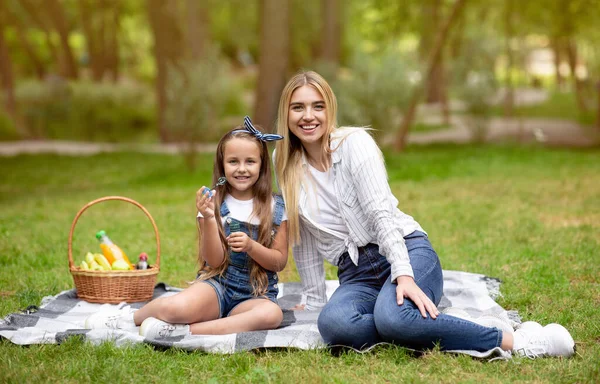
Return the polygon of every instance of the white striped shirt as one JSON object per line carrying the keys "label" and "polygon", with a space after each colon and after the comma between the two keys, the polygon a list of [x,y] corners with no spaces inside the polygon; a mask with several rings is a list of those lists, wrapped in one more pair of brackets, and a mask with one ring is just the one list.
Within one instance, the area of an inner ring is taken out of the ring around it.
{"label": "white striped shirt", "polygon": [[[305,176],[301,186],[299,197],[300,229],[301,243],[293,247],[293,254],[301,280],[308,310],[316,309],[324,306],[327,300],[325,286],[324,258],[337,267],[340,256],[347,250],[354,265],[358,265],[358,247],[362,247],[370,243],[378,244],[380,253],[385,256],[391,265],[391,279],[395,280],[399,276],[406,275],[414,277],[405,243],[403,238],[416,230],[425,232],[412,217],[401,212],[397,207],[398,201],[392,193],[388,183],[384,161],[380,150],[374,140],[364,129],[352,128],[339,128],[332,133],[331,140],[334,187],[340,213],[350,233],[345,237],[311,220],[308,214],[308,191],[310,180]],[[303,167],[306,175],[308,165],[306,158],[303,158]],[[341,140],[341,145],[336,149]]]}

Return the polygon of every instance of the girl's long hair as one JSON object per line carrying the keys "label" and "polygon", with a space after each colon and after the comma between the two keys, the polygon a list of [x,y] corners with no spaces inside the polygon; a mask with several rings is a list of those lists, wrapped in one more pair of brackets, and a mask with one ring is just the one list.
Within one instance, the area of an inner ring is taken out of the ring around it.
{"label": "girl's long hair", "polygon": [[[218,179],[225,176],[224,165],[224,154],[227,143],[234,138],[249,140],[256,143],[260,151],[261,166],[258,179],[252,188],[253,192],[253,205],[252,218],[257,218],[259,222],[257,242],[270,249],[272,241],[272,181],[269,154],[267,144],[245,130],[244,126],[238,126],[223,136],[218,144],[214,163],[213,178],[213,185],[216,185]],[[214,267],[208,266],[203,255],[202,246],[199,247],[198,260],[201,272],[200,278],[204,280],[224,273],[229,265],[230,254],[223,225],[220,225],[222,221],[220,213],[220,208],[226,195],[231,192],[231,187],[228,182],[224,185],[217,187],[214,199],[214,207],[215,219],[218,224],[218,230],[225,257],[224,261],[221,265]],[[250,266],[250,281],[253,288],[253,295],[258,296],[264,295],[267,291],[268,285],[268,277],[265,269],[249,257]]]}
{"label": "girl's long hair", "polygon": [[277,121],[277,133],[285,137],[284,139],[276,142],[275,171],[279,188],[285,201],[288,220],[289,241],[293,245],[300,243],[299,216],[298,206],[300,187],[304,179],[302,164],[302,158],[304,149],[300,140],[289,130],[288,123],[289,108],[292,95],[295,90],[306,85],[310,86],[317,90],[324,100],[328,125],[322,141],[322,153],[327,156],[332,152],[330,148],[330,135],[337,126],[337,102],[334,92],[326,80],[317,73],[312,71],[303,71],[291,78],[284,88],[279,103]]}

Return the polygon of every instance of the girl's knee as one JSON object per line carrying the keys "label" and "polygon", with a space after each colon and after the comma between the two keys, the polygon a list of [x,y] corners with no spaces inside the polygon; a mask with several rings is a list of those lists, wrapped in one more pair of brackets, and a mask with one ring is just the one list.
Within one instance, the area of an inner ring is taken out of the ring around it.
{"label": "girl's knee", "polygon": [[183,301],[178,299],[176,296],[168,297],[163,299],[161,303],[158,313],[157,317],[166,322],[174,323],[179,322],[189,305]]}
{"label": "girl's knee", "polygon": [[279,327],[283,320],[283,313],[278,305],[274,305],[262,312],[262,322],[265,326],[265,328],[272,329]]}

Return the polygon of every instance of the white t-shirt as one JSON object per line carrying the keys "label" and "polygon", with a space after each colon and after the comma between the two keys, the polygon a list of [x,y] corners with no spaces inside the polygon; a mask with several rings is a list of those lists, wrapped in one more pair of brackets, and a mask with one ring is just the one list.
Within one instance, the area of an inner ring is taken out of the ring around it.
{"label": "white t-shirt", "polygon": [[[225,196],[224,201],[227,205],[230,211],[230,216],[235,219],[239,221],[248,223],[258,225],[259,223],[258,217],[255,216],[251,218],[252,214],[253,206],[253,199],[247,200],[239,200],[234,198],[229,194]],[[285,208],[282,217],[282,221],[287,221],[287,214]],[[274,213],[275,205],[275,199],[272,199],[272,208]],[[196,217],[204,217],[199,211]],[[225,218],[221,216],[222,224],[224,224]]]}
{"label": "white t-shirt", "polygon": [[[349,236],[349,231],[340,213],[340,209],[334,188],[334,178],[331,166],[326,172],[321,172],[309,164],[308,167],[313,180],[308,180],[306,189],[308,197],[307,199],[309,207],[309,216],[317,223],[337,233],[343,238]],[[314,180],[314,185],[311,184]]]}

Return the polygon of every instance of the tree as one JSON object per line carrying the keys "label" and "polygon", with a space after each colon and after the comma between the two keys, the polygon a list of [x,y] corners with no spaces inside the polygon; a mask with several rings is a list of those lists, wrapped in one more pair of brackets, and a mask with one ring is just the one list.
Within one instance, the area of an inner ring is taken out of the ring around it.
{"label": "tree", "polygon": [[188,0],[186,2],[187,26],[186,41],[187,51],[189,52],[189,56],[194,60],[200,59],[207,47],[209,39],[210,24],[209,9],[206,1]]}
{"label": "tree", "polygon": [[10,25],[14,27],[18,41],[24,52],[29,60],[38,79],[43,79],[45,75],[46,71],[45,65],[33,46],[32,45],[27,35],[27,27],[24,22],[18,6],[15,2],[9,2],[5,2],[4,7],[7,16],[6,18],[7,26]]}
{"label": "tree", "polygon": [[289,0],[262,0],[260,7],[260,21],[261,19],[259,68],[258,83],[256,89],[256,101],[254,117],[254,121],[271,131],[276,115],[277,107],[280,94],[286,82],[289,53]]}
{"label": "tree", "polygon": [[512,81],[512,73],[514,62],[514,55],[510,44],[514,34],[514,0],[506,0],[504,12],[504,20],[505,34],[504,38],[505,42],[505,52],[507,60],[506,69],[506,81],[505,83],[506,91],[504,103],[504,112],[505,116],[512,116],[514,105],[514,91]]}
{"label": "tree", "polygon": [[24,9],[29,18],[43,33],[45,37],[45,42],[48,50],[54,63],[57,63],[59,72],[66,77],[66,71],[61,63],[62,63],[58,49],[54,43],[51,36],[52,28],[51,23],[43,16],[42,7],[34,0],[20,0],[17,4]]}
{"label": "tree", "polygon": [[158,122],[159,136],[162,142],[169,142],[171,138],[169,132],[165,115],[168,101],[166,91],[169,66],[174,67],[178,67],[180,58],[182,57],[182,33],[179,27],[180,25],[177,15],[176,3],[165,0],[149,0],[147,9],[150,23],[154,37],[154,56],[157,70],[155,83],[157,99],[157,118]]}
{"label": "tree", "polygon": [[[435,36],[434,34],[439,27],[442,21],[442,0],[426,0],[421,4],[422,12],[421,33],[419,49],[420,56],[422,61],[426,62],[433,45]],[[441,102],[445,99],[444,66],[443,52],[440,52],[439,58],[434,65],[431,76],[426,85],[425,94],[425,101],[432,103],[437,103]]]}
{"label": "tree", "polygon": [[[22,137],[27,135],[26,130],[18,114],[14,90],[14,76],[12,68],[12,65],[7,47],[5,41],[5,24],[4,15],[0,15],[0,78],[2,86],[4,103],[6,111],[11,118],[18,132]],[[4,6],[3,0],[0,0],[0,7]]]}
{"label": "tree", "polygon": [[323,22],[322,27],[320,53],[320,59],[335,66],[339,65],[341,56],[341,43],[342,25],[341,4],[341,0],[322,0],[322,18]]}
{"label": "tree", "polygon": [[118,38],[120,26],[120,3],[112,1],[101,1],[96,8],[91,0],[79,0],[79,6],[81,23],[85,37],[87,46],[87,50],[92,77],[93,81],[101,81],[106,73],[109,73],[113,81],[117,81],[119,74],[119,43]]}
{"label": "tree", "polygon": [[46,10],[47,8],[48,15],[59,35],[62,55],[62,61],[64,68],[64,73],[67,78],[72,79],[77,79],[78,75],[78,68],[75,62],[74,56],[69,43],[69,28],[64,10],[58,0],[46,0],[44,3]]}
{"label": "tree", "polygon": [[[460,14],[465,4],[466,0],[456,0],[447,19],[437,32],[435,42],[428,56],[423,84],[428,84],[437,63],[441,56],[441,53],[449,34],[451,27]],[[408,133],[415,117],[417,107],[422,97],[424,89],[423,85],[416,87],[414,91],[408,108],[404,116],[401,124],[397,133],[394,145],[394,150],[402,150],[405,146]]]}

